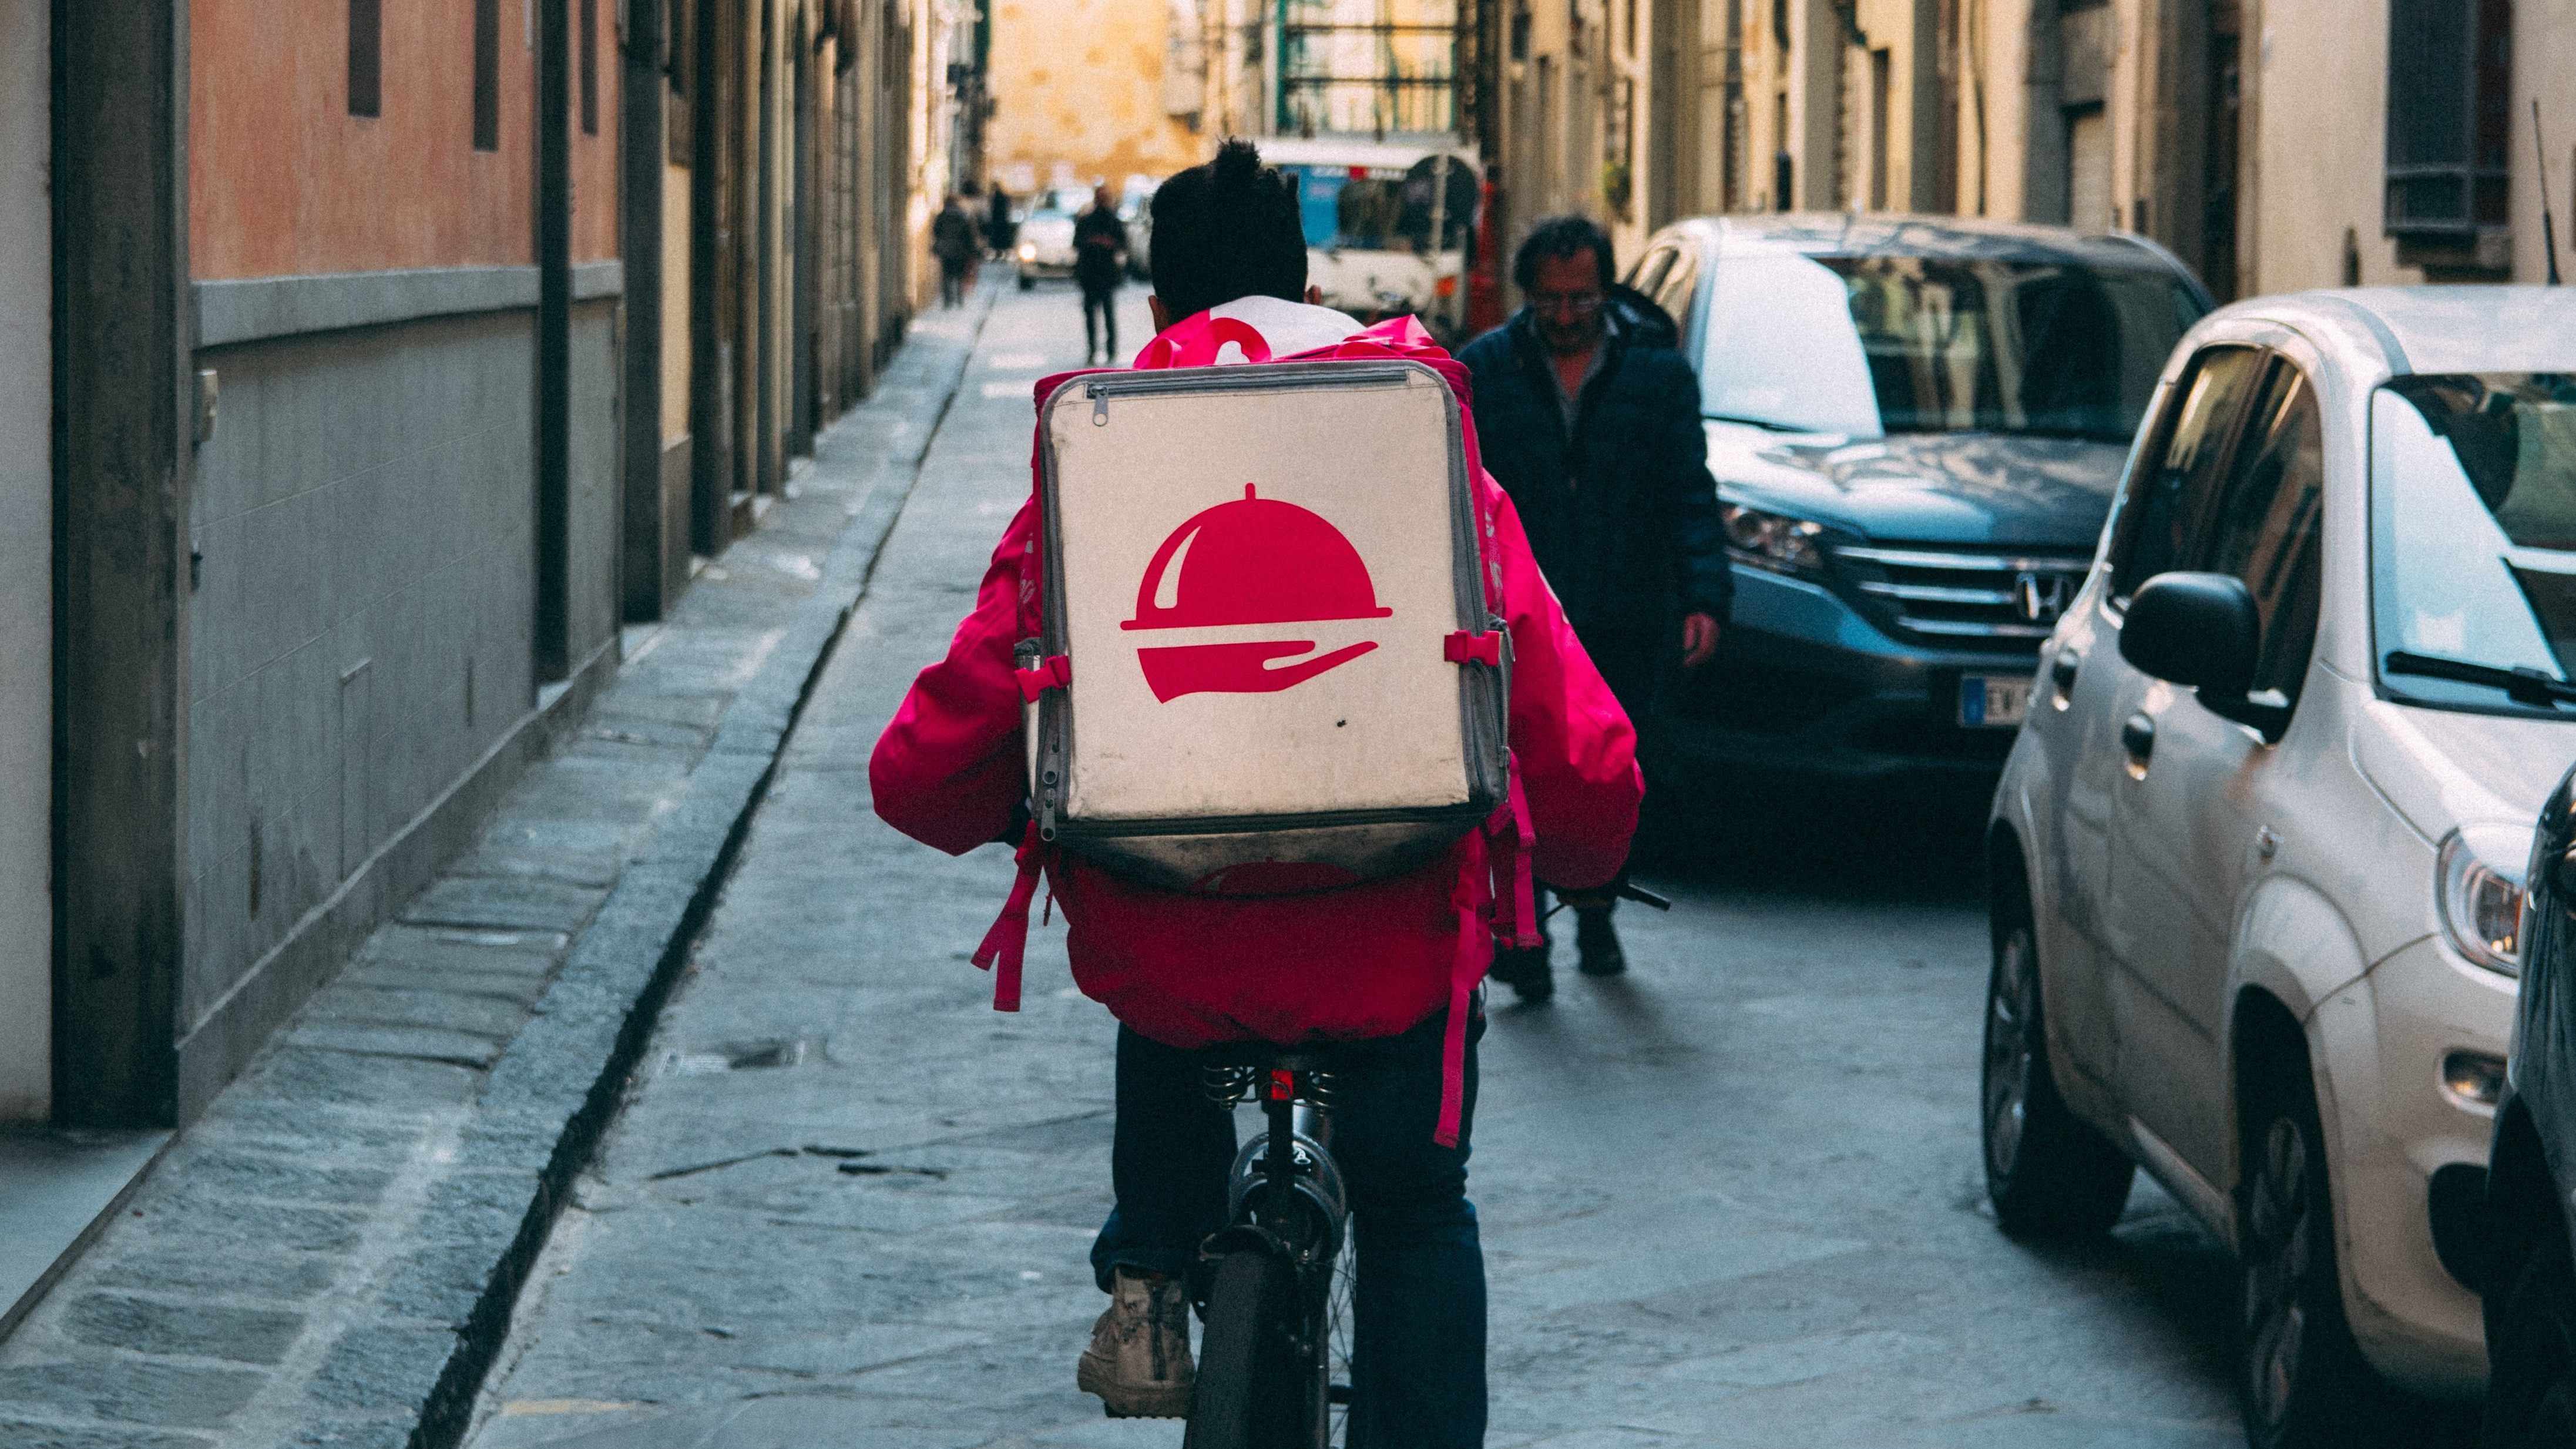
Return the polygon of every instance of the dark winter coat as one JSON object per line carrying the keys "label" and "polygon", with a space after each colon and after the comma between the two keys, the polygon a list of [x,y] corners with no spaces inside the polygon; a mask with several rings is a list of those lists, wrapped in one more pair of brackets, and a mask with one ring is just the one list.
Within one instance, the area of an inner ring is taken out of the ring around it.
{"label": "dark winter coat", "polygon": [[1077,216],[1074,234],[1076,280],[1083,289],[1096,292],[1114,290],[1120,281],[1129,244],[1125,229],[1114,210],[1095,205]]}
{"label": "dark winter coat", "polygon": [[1610,299],[1616,326],[1602,344],[1609,351],[1578,399],[1573,435],[1568,437],[1549,355],[1526,308],[1458,354],[1471,370],[1482,462],[1516,502],[1537,559],[1580,637],[1596,648],[1671,637],[1679,613],[1704,613],[1725,621],[1733,589],[1718,504],[1709,472],[1696,373],[1677,348],[1675,326],[1652,302],[1622,287]]}
{"label": "dark winter coat", "polygon": [[975,224],[962,207],[952,204],[943,208],[934,219],[931,231],[931,247],[935,256],[952,269],[961,269],[974,255],[977,249]]}

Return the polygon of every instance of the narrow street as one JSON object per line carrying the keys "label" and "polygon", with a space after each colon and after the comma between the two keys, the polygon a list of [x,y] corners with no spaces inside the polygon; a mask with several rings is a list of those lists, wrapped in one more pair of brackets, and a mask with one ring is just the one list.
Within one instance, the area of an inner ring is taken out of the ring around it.
{"label": "narrow street", "polygon": [[[1080,360],[1077,304],[1066,289],[1003,292],[865,596],[798,725],[733,875],[615,1126],[537,1266],[468,1441],[479,1449],[1178,1444],[1177,1422],[1108,1421],[1073,1385],[1073,1363],[1100,1303],[1082,1256],[1108,1201],[1111,1021],[1068,984],[1059,923],[1033,937],[1027,1010],[997,1017],[967,956],[1008,887],[1005,851],[952,861],[900,838],[869,812],[866,756],[915,669],[938,653],[1025,487],[1030,383]],[[1607,984],[1564,973],[1551,1007],[1498,1004],[1486,1047],[1474,1182],[1492,1278],[1493,1445],[2227,1445],[2241,1441],[2227,1375],[2233,1281],[2217,1248],[2145,1182],[2110,1243],[2055,1251],[2012,1244],[1986,1217],[1974,1134],[1977,1027],[1986,956],[1983,914],[1956,820],[1940,828],[1872,827],[1866,854],[1797,841],[1795,869],[1744,826],[1699,841],[1696,865],[1655,876],[1677,909],[1624,915],[1633,972]],[[1140,289],[1126,290],[1121,336],[1130,350],[1148,334]]]}

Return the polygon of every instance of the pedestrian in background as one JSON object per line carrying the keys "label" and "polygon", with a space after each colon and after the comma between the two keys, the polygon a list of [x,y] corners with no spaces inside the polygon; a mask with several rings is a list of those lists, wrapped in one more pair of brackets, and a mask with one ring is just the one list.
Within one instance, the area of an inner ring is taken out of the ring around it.
{"label": "pedestrian in background", "polygon": [[1086,343],[1086,363],[1114,364],[1118,350],[1115,317],[1115,295],[1123,275],[1129,243],[1125,228],[1117,214],[1115,199],[1105,184],[1095,188],[1092,205],[1077,218],[1074,232],[1075,278],[1082,294]]}
{"label": "pedestrian in background", "polygon": [[[1613,245],[1598,225],[1578,215],[1541,220],[1514,255],[1514,279],[1527,301],[1518,313],[1459,353],[1473,375],[1473,406],[1484,464],[1514,499],[1541,568],[1557,592],[1576,634],[1645,739],[1659,691],[1677,667],[1696,668],[1712,658],[1733,594],[1722,521],[1709,472],[1696,375],[1679,350],[1675,323],[1642,294],[1614,285]],[[1626,966],[1613,923],[1614,886],[1558,897],[1576,910],[1579,968],[1589,975],[1617,975]],[[1546,944],[1532,950],[1499,953],[1492,972],[1526,1000],[1545,1000],[1554,988]]]}
{"label": "pedestrian in background", "polygon": [[987,219],[985,229],[988,252],[996,261],[1010,255],[1015,231],[1010,198],[997,180],[989,188]]}
{"label": "pedestrian in background", "polygon": [[941,267],[943,307],[956,307],[962,303],[969,268],[978,251],[975,226],[958,195],[950,193],[932,225],[931,248]]}

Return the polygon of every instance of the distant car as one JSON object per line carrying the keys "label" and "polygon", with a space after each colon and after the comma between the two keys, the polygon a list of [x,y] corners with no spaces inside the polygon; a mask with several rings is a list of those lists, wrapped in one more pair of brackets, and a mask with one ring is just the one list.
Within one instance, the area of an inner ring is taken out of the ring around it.
{"label": "distant car", "polygon": [[2237,1256],[2243,1317],[2238,1372],[2247,1439],[2258,1446],[2346,1443],[2377,1376],[2421,1393],[2473,1395],[2487,1373],[2475,1267],[2485,1162],[2516,994],[2524,885],[2536,814],[2576,751],[2576,689],[2566,684],[2576,619],[2576,294],[2555,289],[2422,288],[2299,294],[2237,303],[2196,325],[2168,363],[2089,577],[2039,656],[2033,703],[1995,795],[1988,842],[1993,952],[1981,1087],[1985,1168],[1997,1220],[2012,1233],[2107,1229],[2141,1165]]}
{"label": "distant car", "polygon": [[1086,188],[1058,187],[1036,194],[1018,228],[1015,252],[1020,290],[1030,290],[1040,278],[1069,279],[1073,274],[1075,256],[1074,227],[1077,214],[1091,203],[1091,192]]}
{"label": "distant car", "polygon": [[1940,775],[1991,781],[2025,709],[2033,655],[2081,584],[2138,420],[2175,341],[2210,305],[2204,289],[2174,257],[2141,238],[1945,218],[1782,215],[1690,219],[1652,236],[1627,280],[1670,314],[1699,373],[1709,459],[1726,521],[1737,586],[1732,614],[1717,661],[1685,678],[1649,739],[1650,763],[1675,782],[1746,779],[1747,771],[1861,783]]}

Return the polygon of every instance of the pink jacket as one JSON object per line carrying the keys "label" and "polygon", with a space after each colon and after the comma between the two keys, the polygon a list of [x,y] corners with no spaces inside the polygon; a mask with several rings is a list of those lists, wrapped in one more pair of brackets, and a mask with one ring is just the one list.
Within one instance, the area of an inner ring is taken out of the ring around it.
{"label": "pink jacket", "polygon": [[[1018,943],[1039,869],[1067,919],[1067,950],[1078,987],[1144,1036],[1184,1049],[1227,1040],[1365,1039],[1397,1034],[1464,1000],[1490,963],[1495,934],[1529,936],[1527,875],[1578,890],[1608,882],[1623,865],[1641,793],[1631,725],[1568,626],[1532,555],[1511,501],[1477,462],[1471,421],[1467,444],[1484,512],[1489,601],[1508,623],[1513,649],[1508,731],[1526,812],[1518,826],[1507,809],[1439,860],[1399,876],[1302,896],[1207,897],[1136,885],[1030,839],[1022,847],[1023,882],[977,962],[1004,961],[996,1007],[1015,1009]],[[1026,794],[1021,692],[1014,676],[1013,644],[1040,629],[1038,510],[1034,494],[1008,526],[945,658],[923,670],[873,752],[869,774],[876,812],[905,834],[956,855],[1001,838]],[[1148,346],[1137,366],[1204,365],[1239,347],[1250,362],[1270,359],[1266,338],[1310,333],[1318,319],[1279,311],[1293,305],[1253,298],[1180,322]],[[1466,374],[1410,318],[1361,331],[1339,314],[1298,307],[1336,321],[1341,339],[1288,357],[1409,356],[1438,368],[1466,400]],[[1467,1014],[1456,1010],[1451,1021],[1453,1067]],[[1443,1138],[1455,1140],[1455,1100],[1443,1114]],[[1510,858],[1525,839],[1516,884]],[[1040,400],[1064,380],[1041,381]]]}

